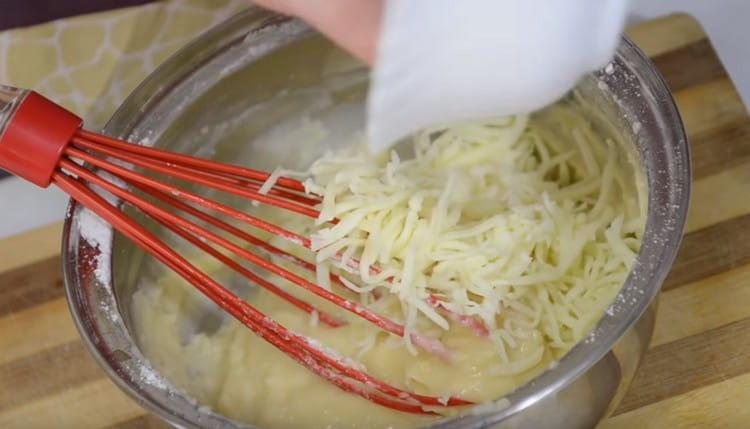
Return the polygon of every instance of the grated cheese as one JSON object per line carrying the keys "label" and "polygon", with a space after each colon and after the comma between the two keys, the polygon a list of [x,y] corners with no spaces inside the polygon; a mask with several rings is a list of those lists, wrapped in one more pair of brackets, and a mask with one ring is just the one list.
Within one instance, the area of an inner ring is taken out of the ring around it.
{"label": "grated cheese", "polygon": [[281,168],[276,168],[269,176],[264,182],[261,186],[258,191],[259,194],[266,195],[275,185],[281,176],[283,171]]}
{"label": "grated cheese", "polygon": [[561,144],[560,137],[528,125],[526,116],[424,131],[410,141],[411,158],[396,151],[376,157],[368,153],[364,144],[327,154],[312,165],[306,185],[307,192],[323,197],[311,247],[317,251],[318,281],[329,289],[327,263],[351,273],[352,257],[359,262],[355,281],[341,277],[351,290],[364,295],[380,289],[384,300],[396,302],[401,308],[405,345],[412,351],[411,334],[433,325],[444,331],[454,326],[428,301],[437,294],[444,308],[459,315],[478,317],[487,327],[500,359],[491,373],[503,375],[519,374],[540,363],[547,351],[558,357],[580,340],[610,304],[634,260],[642,228],[624,227],[644,223],[623,218],[622,212],[643,212],[619,207],[633,202],[625,198],[615,142],[598,138],[583,119],[567,118],[556,125],[568,136],[569,144]]}

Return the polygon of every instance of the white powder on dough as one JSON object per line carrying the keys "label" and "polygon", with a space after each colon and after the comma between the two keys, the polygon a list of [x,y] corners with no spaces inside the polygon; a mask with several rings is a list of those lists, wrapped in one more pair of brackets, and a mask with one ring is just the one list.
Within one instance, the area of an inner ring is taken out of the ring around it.
{"label": "white powder on dough", "polygon": [[98,249],[99,253],[95,258],[95,263],[96,267],[94,271],[97,280],[102,284],[107,286],[111,285],[111,251],[113,236],[113,231],[112,227],[94,212],[86,208],[81,208],[78,213],[78,219],[77,226],[82,238],[92,247]]}
{"label": "white powder on dough", "polygon": [[[94,273],[96,280],[109,291],[112,291],[111,265],[113,229],[107,222],[91,210],[81,207],[78,212],[77,227],[83,239],[92,247],[97,249],[98,253],[92,262],[95,266]],[[133,375],[144,383],[158,389],[171,389],[167,381],[149,365],[141,365],[137,367],[137,373]],[[110,296],[100,302],[102,310],[113,323],[122,323],[119,311],[114,301],[114,296]],[[116,204],[109,194],[100,193],[111,203]]]}
{"label": "white powder on dough", "polygon": [[[96,264],[95,275],[98,281],[107,286],[111,286],[111,252],[113,236],[113,230],[112,226],[99,216],[88,208],[82,207],[78,213],[78,220],[77,224],[79,232],[84,240],[92,247],[98,249],[99,253],[96,257]],[[90,188],[114,207],[118,207],[121,201],[118,197],[111,193],[96,185],[92,184]],[[127,184],[119,178],[105,171],[98,171],[97,175],[112,184],[122,189],[127,189]],[[119,160],[108,158],[108,161],[125,168],[131,168],[132,166]]]}
{"label": "white powder on dough", "polygon": [[168,385],[166,381],[154,370],[150,367],[145,365],[139,366],[139,375],[141,380],[145,383],[154,387],[161,389],[167,389]]}

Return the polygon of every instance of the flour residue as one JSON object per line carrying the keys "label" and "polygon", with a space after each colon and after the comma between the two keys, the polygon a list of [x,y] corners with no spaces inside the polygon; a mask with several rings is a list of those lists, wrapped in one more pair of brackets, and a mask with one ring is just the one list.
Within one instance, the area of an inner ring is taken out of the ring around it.
{"label": "flour residue", "polygon": [[111,226],[99,216],[91,210],[81,207],[78,212],[77,221],[78,231],[83,239],[92,247],[98,249],[98,254],[95,258],[94,264],[96,265],[94,272],[96,278],[102,285],[111,286],[111,256],[113,236],[113,230]]}

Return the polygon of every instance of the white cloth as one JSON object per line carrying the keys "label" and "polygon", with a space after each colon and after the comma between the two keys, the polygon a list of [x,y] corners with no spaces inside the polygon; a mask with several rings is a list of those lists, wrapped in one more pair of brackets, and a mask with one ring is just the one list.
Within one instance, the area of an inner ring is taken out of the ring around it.
{"label": "white cloth", "polygon": [[386,0],[377,59],[368,104],[368,135],[372,150],[378,152],[418,129],[436,125],[529,112],[551,103],[571,89],[582,75],[606,64],[616,49],[627,15],[628,0],[466,0]]}

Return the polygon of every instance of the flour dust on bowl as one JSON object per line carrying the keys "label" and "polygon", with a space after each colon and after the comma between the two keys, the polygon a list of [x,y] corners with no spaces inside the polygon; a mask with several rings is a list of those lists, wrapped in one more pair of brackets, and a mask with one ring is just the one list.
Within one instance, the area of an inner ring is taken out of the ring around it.
{"label": "flour dust on bowl", "polygon": [[[300,23],[250,9],[200,38],[168,61],[131,95],[107,126],[107,134],[175,151],[270,171],[283,166],[285,175],[306,172],[307,190],[323,196],[321,211],[339,223],[302,219],[215,192],[198,192],[311,237],[321,257],[267,236],[274,245],[317,264],[318,275],[290,265],[288,269],[394,320],[403,328],[400,336],[388,333],[295,290],[295,294],[314,304],[316,311],[305,312],[281,302],[199,252],[187,255],[217,280],[288,327],[311,337],[387,382],[446,401],[450,396],[481,404],[475,407],[434,407],[442,416],[407,414],[368,402],[317,377],[243,328],[131,244],[74,204],[65,228],[64,247],[66,289],[74,319],[90,351],[115,382],[142,405],[175,426],[207,428],[274,427],[594,427],[621,399],[649,342],[653,328],[656,295],[677,251],[685,219],[691,178],[686,141],[673,101],[655,69],[631,43],[624,39],[611,66],[586,78],[565,100],[528,118],[508,118],[486,123],[431,130],[398,147],[398,152],[376,160],[357,151],[368,71]],[[189,247],[136,212],[124,208],[178,250]],[[338,270],[335,265],[350,256],[364,267],[371,261],[375,270]],[[421,213],[443,213],[424,225],[420,226]],[[341,327],[326,326],[326,316],[343,322]],[[414,228],[407,228],[410,211],[417,212]],[[407,241],[392,230],[412,230]]]}

